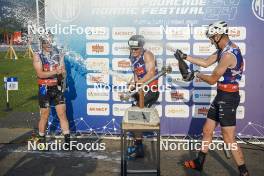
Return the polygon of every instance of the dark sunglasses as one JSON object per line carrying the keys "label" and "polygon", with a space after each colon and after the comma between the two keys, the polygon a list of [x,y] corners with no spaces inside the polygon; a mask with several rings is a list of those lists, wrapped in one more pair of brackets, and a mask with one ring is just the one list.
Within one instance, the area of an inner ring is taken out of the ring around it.
{"label": "dark sunglasses", "polygon": [[131,51],[136,51],[140,49],[141,48],[130,48]]}

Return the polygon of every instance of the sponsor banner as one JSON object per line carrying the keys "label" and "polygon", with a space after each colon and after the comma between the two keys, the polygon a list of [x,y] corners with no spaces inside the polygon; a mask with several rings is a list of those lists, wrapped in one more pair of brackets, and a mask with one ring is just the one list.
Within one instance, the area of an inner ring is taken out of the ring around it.
{"label": "sponsor banner", "polygon": [[166,39],[169,40],[189,40],[190,38],[190,27],[167,27],[165,32],[166,34]]}
{"label": "sponsor banner", "polygon": [[230,39],[233,40],[245,40],[246,38],[246,28],[244,27],[228,27],[228,34]]}
{"label": "sponsor banner", "polygon": [[95,42],[91,43],[86,43],[86,54],[89,55],[108,55],[109,53],[109,43],[105,42]]}
{"label": "sponsor banner", "polygon": [[166,91],[165,96],[166,101],[169,102],[189,102],[190,100],[190,95],[189,90],[178,89],[176,90]]}
{"label": "sponsor banner", "polygon": [[210,43],[211,42],[205,42],[207,43],[203,42],[203,43],[201,42],[197,43],[199,42],[193,44],[193,55],[202,56],[208,56],[213,54],[216,50],[215,46]]}
{"label": "sponsor banner", "polygon": [[131,104],[127,104],[121,103],[123,104],[113,104],[112,109],[113,115],[116,116],[122,116],[123,117],[125,112],[127,108],[131,107]]}
{"label": "sponsor banner", "polygon": [[115,55],[125,55],[129,56],[130,52],[129,47],[127,42],[121,42],[117,43],[113,43],[112,46],[112,54]]}
{"label": "sponsor banner", "polygon": [[192,116],[195,118],[206,118],[207,116],[208,111],[210,107],[210,105],[193,105],[192,108]]}
{"label": "sponsor banner", "polygon": [[166,82],[167,86],[178,87],[189,87],[191,82],[186,82],[182,80],[182,75],[180,74],[168,74],[166,77]]}
{"label": "sponsor banner", "polygon": [[110,91],[109,89],[97,88],[88,88],[87,91],[87,100],[92,100],[105,101],[109,101],[110,97]]}
{"label": "sponsor banner", "polygon": [[108,86],[109,82],[109,76],[108,74],[98,73],[88,73],[86,77],[87,86],[88,85],[103,84],[107,84]]}
{"label": "sponsor banner", "polygon": [[112,93],[112,99],[115,101],[121,101],[120,98],[120,97],[122,94],[122,92],[118,92],[117,90],[113,90]]}
{"label": "sponsor banner", "polygon": [[112,61],[112,69],[115,71],[131,71],[131,63],[129,59],[127,58],[113,58]]}
{"label": "sponsor banner", "polygon": [[131,36],[136,34],[136,28],[132,27],[113,27],[112,30],[112,38],[115,40],[124,40],[128,41]]}
{"label": "sponsor banner", "polygon": [[87,106],[87,113],[88,115],[99,116],[109,116],[110,113],[109,104],[105,103],[88,103]]}
{"label": "sponsor banner", "polygon": [[203,81],[199,78],[195,77],[193,80],[193,86],[196,87],[207,87],[211,88],[212,87],[216,87],[216,84],[212,85],[210,85],[207,83]]}
{"label": "sponsor banner", "polygon": [[217,91],[215,90],[194,90],[193,92],[192,99],[193,97],[193,102],[198,103],[209,103],[213,101],[216,95]]}
{"label": "sponsor banner", "polygon": [[171,118],[188,118],[189,116],[189,106],[187,105],[166,105],[165,108],[165,116]]}
{"label": "sponsor banner", "polygon": [[243,106],[238,106],[237,110],[236,111],[236,119],[244,119],[245,115],[245,107]]}
{"label": "sponsor banner", "polygon": [[163,29],[160,27],[140,27],[139,30],[139,34],[144,36],[146,40],[162,40],[163,38]]}
{"label": "sponsor banner", "polygon": [[239,90],[240,98],[240,103],[245,103],[245,91],[243,90]]}
{"label": "sponsor banner", "polygon": [[[230,39],[233,40],[245,40],[246,38],[246,28],[241,26],[242,27],[228,27],[228,34]],[[209,43],[209,39],[206,37],[206,33],[207,27],[194,27],[194,32],[193,36],[195,40],[207,40]]]}
{"label": "sponsor banner", "polygon": [[206,68],[198,66],[198,65],[193,64],[193,70],[198,70],[202,72],[212,72],[215,68],[217,65],[217,63],[214,63],[214,64]]}
{"label": "sponsor banner", "polygon": [[162,55],[163,53],[163,48],[161,44],[159,43],[146,43],[144,47],[145,49],[149,50],[155,55]]}
{"label": "sponsor banner", "polygon": [[242,55],[244,56],[246,53],[246,44],[243,42],[236,42],[236,43],[240,49]]}
{"label": "sponsor banner", "polygon": [[[178,49],[187,54],[188,55],[190,55],[190,43],[180,42],[174,43],[170,42],[166,44],[166,47],[175,49],[175,52],[177,48]],[[174,52],[166,48],[166,55],[173,55],[174,53]]]}
{"label": "sponsor banner", "polygon": [[87,70],[94,71],[102,71],[102,72],[110,70],[109,69],[109,59],[107,58],[99,58],[101,59],[95,58],[88,58],[90,59],[86,59],[84,63],[85,63],[86,67]]}
{"label": "sponsor banner", "polygon": [[112,75],[112,84],[117,86],[120,85],[127,85],[129,81],[130,81],[133,76],[133,75],[132,73],[128,73],[124,74],[121,73],[117,75]]}
{"label": "sponsor banner", "polygon": [[207,27],[194,27],[193,33],[194,31],[193,36],[195,40],[207,40],[209,43],[209,39],[206,37],[206,33]]}
{"label": "sponsor banner", "polygon": [[87,27],[86,30],[87,30],[86,37],[87,40],[108,40],[109,38],[109,28],[107,27]]}
{"label": "sponsor banner", "polygon": [[[166,66],[171,66],[172,67],[172,71],[179,71],[179,69],[178,60],[175,58],[167,58],[166,61]],[[190,62],[189,61],[185,61],[186,63],[189,67],[190,69]]]}
{"label": "sponsor banner", "polygon": [[239,82],[239,87],[245,87],[246,80],[245,79],[245,75],[243,74],[240,81]]}

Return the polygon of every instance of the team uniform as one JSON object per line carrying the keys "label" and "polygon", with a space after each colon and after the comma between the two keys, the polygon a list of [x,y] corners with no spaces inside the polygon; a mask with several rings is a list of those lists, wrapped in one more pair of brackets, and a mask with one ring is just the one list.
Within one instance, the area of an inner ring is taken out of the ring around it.
{"label": "team uniform", "polygon": [[[50,105],[51,101],[53,101],[55,106],[61,104],[65,104],[65,98],[63,92],[59,90],[61,78],[57,74],[53,76],[48,78],[38,78],[39,91],[38,96],[39,94],[39,104],[40,108],[48,108]],[[41,51],[38,55],[41,61],[42,65],[43,71],[46,72],[54,70],[58,67],[60,66],[60,56],[51,52],[49,56],[44,55]]]}
{"label": "team uniform", "polygon": [[[138,79],[142,79],[147,73],[146,67],[144,59],[144,53],[147,51],[145,50],[144,49],[141,55],[138,59],[132,56],[129,57],[130,60],[132,65],[132,69],[134,73],[138,78]],[[144,98],[144,106],[146,107],[150,107],[157,101],[159,97],[158,84],[158,78],[149,83],[148,85],[150,89],[145,95]],[[139,94],[135,94],[134,98],[138,101],[139,99]],[[156,66],[155,74],[158,74],[158,71]],[[155,61],[155,66],[157,65]]]}
{"label": "team uniform", "polygon": [[236,110],[240,102],[239,87],[239,80],[240,82],[242,76],[244,63],[243,62],[243,58],[239,48],[236,48],[232,47],[232,43],[230,40],[223,50],[218,50],[217,53],[217,60],[219,63],[224,53],[229,53],[233,55],[236,59],[237,63],[235,67],[233,68],[227,68],[226,72],[223,75],[223,80],[217,82],[217,94],[213,102],[211,103],[210,108],[208,112],[207,117],[215,121],[219,122],[222,127],[227,126],[235,126],[236,124]]}

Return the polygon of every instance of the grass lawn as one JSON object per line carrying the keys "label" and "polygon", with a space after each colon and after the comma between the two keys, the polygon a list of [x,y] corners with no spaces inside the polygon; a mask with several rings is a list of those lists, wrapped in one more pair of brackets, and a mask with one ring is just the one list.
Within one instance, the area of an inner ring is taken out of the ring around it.
{"label": "grass lawn", "polygon": [[20,112],[38,112],[38,104],[37,93],[38,89],[36,81],[36,75],[32,65],[32,60],[29,58],[23,58],[24,52],[17,53],[18,56],[18,60],[12,60],[4,58],[5,56],[5,52],[0,52],[0,118],[2,118],[9,113],[4,111],[6,104],[6,93],[4,89],[4,77],[8,76],[18,77],[18,85],[19,91],[9,91],[9,95],[10,105],[13,110],[11,111]]}

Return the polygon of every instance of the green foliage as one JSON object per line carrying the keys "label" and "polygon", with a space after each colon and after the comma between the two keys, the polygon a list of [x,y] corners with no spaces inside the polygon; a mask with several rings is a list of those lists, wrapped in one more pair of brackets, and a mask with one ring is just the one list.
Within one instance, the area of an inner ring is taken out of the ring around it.
{"label": "green foliage", "polygon": [[18,53],[17,52],[18,60],[12,60],[4,58],[6,53],[4,52],[0,52],[0,118],[5,116],[8,113],[3,111],[6,105],[6,93],[4,89],[4,82],[3,80],[5,76],[13,76],[18,78],[19,86],[18,84],[19,90],[17,91],[9,91],[9,96],[11,108],[16,112],[38,112],[38,101],[37,97],[38,89],[36,81],[37,81],[35,72],[32,63],[32,59],[28,58],[23,58],[24,52]]}

